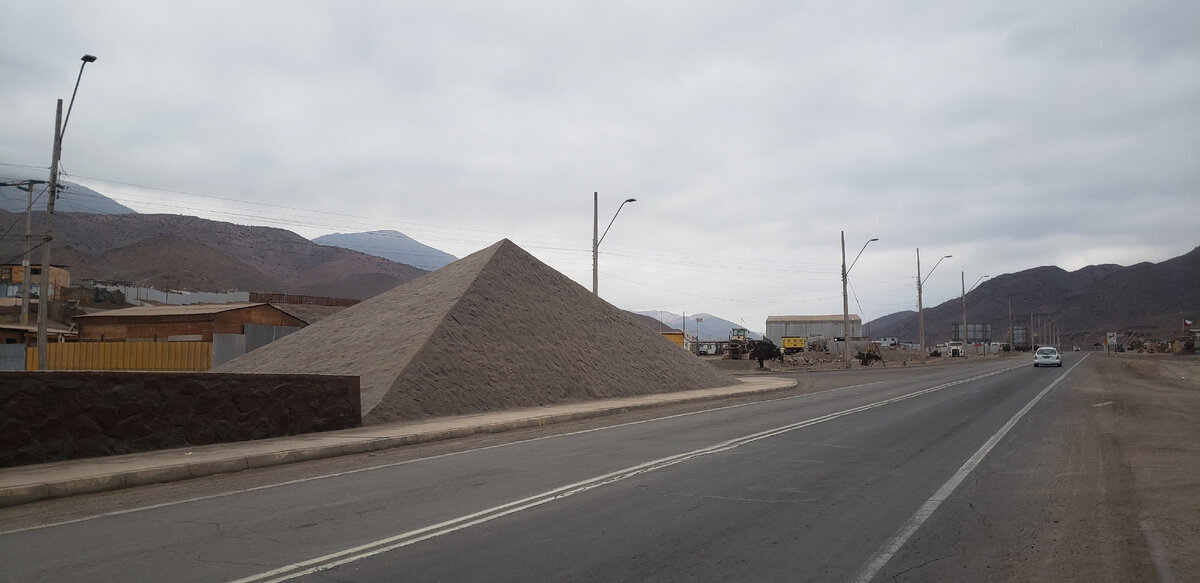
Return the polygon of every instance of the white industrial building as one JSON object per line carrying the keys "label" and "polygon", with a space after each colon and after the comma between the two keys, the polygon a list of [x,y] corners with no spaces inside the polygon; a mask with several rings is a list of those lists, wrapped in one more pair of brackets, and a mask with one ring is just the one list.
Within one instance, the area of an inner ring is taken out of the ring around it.
{"label": "white industrial building", "polygon": [[[835,315],[805,315],[769,316],[766,321],[766,330],[764,336],[769,339],[777,345],[781,345],[783,337],[799,337],[808,339],[821,338],[830,340],[842,337],[844,333],[843,314]],[[858,315],[852,314],[849,317],[850,338],[862,337],[862,321]]]}

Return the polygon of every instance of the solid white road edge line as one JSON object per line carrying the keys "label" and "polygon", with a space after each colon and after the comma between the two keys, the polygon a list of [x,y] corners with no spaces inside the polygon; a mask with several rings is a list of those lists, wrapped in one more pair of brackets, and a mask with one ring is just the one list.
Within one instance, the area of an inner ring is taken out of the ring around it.
{"label": "solid white road edge line", "polygon": [[701,456],[727,451],[763,439],[920,396],[1024,367],[1022,364],[947,383],[803,421],[732,439],[703,448],[654,460],[556,488],[539,494],[414,530],[236,580],[231,583],[280,582],[323,571],[487,522],[508,515],[643,474],[669,467]]}
{"label": "solid white road edge line", "polygon": [[870,383],[842,386],[815,392],[807,392],[802,395],[796,395],[766,399],[749,403],[741,403],[658,417],[586,429],[572,432],[520,440],[466,450],[444,453],[434,456],[406,459],[401,462],[393,462],[331,473],[272,483],[247,488],[231,489],[227,492],[202,495],[195,497],[169,501],[159,504],[153,504],[91,515],[43,524],[36,524],[31,527],[15,528],[11,530],[0,530],[0,536],[23,533],[33,530],[40,530],[91,521],[100,518],[129,515],[133,513],[160,509],[164,507],[195,503],[199,501],[210,500],[286,486],[292,486],[307,482],[364,473],[364,471],[373,471],[399,467],[412,463],[425,462],[445,457],[465,455],[463,454],[490,450],[547,439],[555,439],[590,433],[660,421],[730,409],[735,409],[752,405],[815,396],[873,385],[880,384],[880,379]]}
{"label": "solid white road edge line", "polygon": [[1069,374],[1086,359],[1088,355],[1081,359],[1041,391],[980,447],[916,512],[900,529],[852,579],[853,583],[869,583],[874,577],[908,540],[981,462],[984,458],[995,446],[1016,424],[1031,409]]}
{"label": "solid white road edge line", "polygon": [[102,513],[43,524],[36,524],[31,527],[15,528],[11,530],[0,530],[0,536],[22,533],[27,533],[31,530],[39,530],[90,521],[100,518],[129,515],[133,513],[160,509],[164,507],[195,503],[199,501],[210,500],[285,486],[292,486],[307,482],[364,473],[364,471],[373,471],[399,467],[412,463],[425,462],[445,457],[456,456],[482,451],[492,450],[502,447],[531,443],[547,439],[555,439],[619,428],[683,417],[742,407],[791,399],[828,395],[828,393],[842,391],[880,384],[880,379],[870,383],[842,386],[824,390],[785,397],[777,397],[749,403],[741,403],[658,417],[598,427],[571,432],[526,439],[460,451],[453,451],[437,455],[375,465],[332,473],[306,477],[256,486],[248,488],[230,489],[230,491],[204,495],[142,506]]}

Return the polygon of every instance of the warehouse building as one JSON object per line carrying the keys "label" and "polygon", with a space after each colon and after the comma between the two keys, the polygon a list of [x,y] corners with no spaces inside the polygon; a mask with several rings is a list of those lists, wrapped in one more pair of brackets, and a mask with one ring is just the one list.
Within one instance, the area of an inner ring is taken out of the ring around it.
{"label": "warehouse building", "polygon": [[[766,321],[766,331],[764,336],[769,339],[778,346],[782,345],[782,337],[797,337],[804,338],[811,342],[815,339],[831,340],[835,338],[841,338],[844,333],[843,314],[835,315],[805,315],[769,316]],[[862,337],[862,321],[858,315],[849,314],[850,334],[851,338]]]}

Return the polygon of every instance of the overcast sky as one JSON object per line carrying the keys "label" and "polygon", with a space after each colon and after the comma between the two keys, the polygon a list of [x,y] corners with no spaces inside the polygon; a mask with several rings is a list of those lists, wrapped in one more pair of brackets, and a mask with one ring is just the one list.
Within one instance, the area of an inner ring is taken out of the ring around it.
{"label": "overcast sky", "polygon": [[848,261],[873,237],[851,274],[850,311],[869,319],[916,307],[916,249],[925,272],[948,254],[924,286],[927,307],[958,296],[961,283],[1048,264],[1073,270],[1090,264],[1160,262],[1200,246],[1200,3],[1185,1],[973,2],[284,2],[0,1],[0,170],[49,168],[56,98],[69,100],[83,53],[99,57],[85,71],[63,144],[62,167],[69,177],[141,212],[189,214],[238,223],[279,226],[311,238],[327,233],[394,229],[460,257],[507,237],[590,289],[593,192],[599,192],[601,231],[625,198],[630,198],[600,248],[600,294],[623,309],[713,313],[762,332],[767,315],[842,313],[839,232],[845,230]]}

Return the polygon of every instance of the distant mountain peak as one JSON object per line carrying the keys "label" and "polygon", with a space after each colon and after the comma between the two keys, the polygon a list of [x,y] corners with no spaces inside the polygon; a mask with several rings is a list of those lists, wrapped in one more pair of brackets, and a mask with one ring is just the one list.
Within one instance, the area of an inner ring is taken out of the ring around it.
{"label": "distant mountain peak", "polygon": [[398,231],[392,230],[377,230],[368,232],[352,233],[333,233],[315,238],[312,242],[322,245],[340,247],[353,250],[432,271],[458,260],[455,256],[421,243]]}
{"label": "distant mountain peak", "polygon": [[[64,180],[60,182],[55,209],[57,213],[72,212],[98,214],[137,214],[135,211],[96,191],[76,183]],[[47,175],[35,175],[31,172],[17,172],[7,171],[0,175],[0,183],[9,183],[27,180],[38,180],[44,182],[33,186],[33,211],[45,211],[49,197],[45,194]],[[24,213],[29,200],[29,196],[24,186],[0,186],[0,210],[16,213]]]}
{"label": "distant mountain peak", "polygon": [[[652,310],[634,311],[634,313],[655,319],[670,327],[680,330],[686,330],[689,335],[695,335],[697,326],[700,331],[700,339],[705,340],[716,340],[727,339],[732,328],[748,328],[750,327],[707,313],[687,314],[686,318],[682,315],[666,311]],[[749,329],[749,337],[760,340],[762,334]]]}

